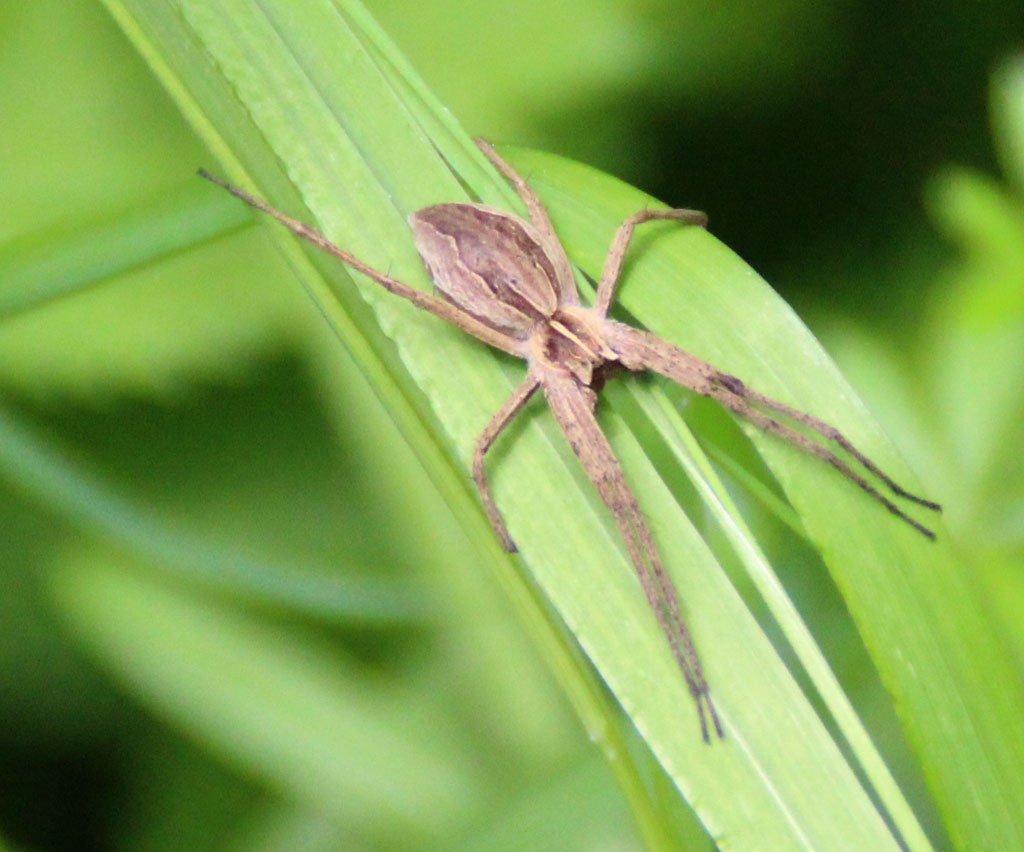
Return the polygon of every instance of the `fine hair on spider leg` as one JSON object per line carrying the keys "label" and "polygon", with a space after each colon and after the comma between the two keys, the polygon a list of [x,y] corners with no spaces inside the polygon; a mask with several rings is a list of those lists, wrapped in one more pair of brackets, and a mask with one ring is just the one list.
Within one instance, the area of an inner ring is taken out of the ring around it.
{"label": "fine hair on spider leg", "polygon": [[503,549],[512,553],[516,548],[487,482],[484,460],[491,445],[537,390],[541,390],[571,447],[617,525],[642,588],[696,706],[703,741],[711,742],[711,729],[721,739],[724,731],[680,604],[635,497],[593,413],[606,367],[655,371],[700,394],[714,398],[731,411],[832,466],[897,517],[931,539],[935,534],[903,511],[830,450],[770,416],[756,406],[790,418],[840,446],[898,496],[938,511],[939,505],[907,493],[862,454],[835,427],[748,388],[741,381],[655,335],[609,319],[606,314],[613,300],[627,250],[637,224],[670,219],[689,226],[706,227],[707,217],[700,211],[680,209],[644,209],[623,220],[613,236],[592,308],[581,305],[571,264],[534,189],[485,141],[477,139],[477,146],[520,196],[529,219],[481,204],[460,202],[438,204],[413,212],[408,219],[415,245],[440,295],[422,292],[370,266],[311,227],[279,211],[259,199],[200,170],[200,174],[390,291],[491,345],[527,361],[527,377],[488,422],[473,446],[472,475],[488,518]]}

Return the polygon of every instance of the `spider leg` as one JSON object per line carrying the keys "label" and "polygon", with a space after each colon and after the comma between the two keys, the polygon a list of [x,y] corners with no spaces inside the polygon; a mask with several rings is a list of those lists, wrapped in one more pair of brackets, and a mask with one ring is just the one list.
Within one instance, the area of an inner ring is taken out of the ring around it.
{"label": "spider leg", "polygon": [[599,494],[615,519],[647,599],[667,639],[697,708],[704,742],[710,742],[708,717],[719,739],[724,736],[691,636],[681,616],[678,597],[666,573],[636,499],[626,482],[620,465],[594,416],[595,394],[570,375],[549,371],[543,378],[541,384],[554,416]]}
{"label": "spider leg", "polygon": [[701,211],[686,209],[652,209],[638,211],[623,221],[615,233],[606,258],[602,275],[595,298],[594,309],[601,318],[605,316],[613,299],[627,249],[633,235],[636,225],[655,220],[675,220],[690,224],[706,227],[708,219],[706,214]]}
{"label": "spider leg", "polygon": [[493,416],[478,437],[474,447],[472,462],[472,474],[482,502],[493,529],[505,552],[512,553],[517,550],[501,514],[494,500],[486,478],[484,456],[499,434],[531,397],[539,385],[539,380],[529,375],[516,389]]}
{"label": "spider leg", "polygon": [[490,143],[481,138],[474,138],[475,144],[515,190],[526,207],[532,224],[544,240],[547,251],[557,262],[560,268],[558,271],[560,302],[564,304],[578,304],[578,295],[571,266],[560,240],[554,230],[547,212],[534,191],[512,166],[500,156]]}
{"label": "spider leg", "polygon": [[410,286],[373,268],[349,252],[337,246],[319,231],[279,211],[239,187],[229,184],[200,169],[200,175],[228,191],[249,205],[271,216],[298,236],[340,260],[357,271],[372,279],[392,293],[406,299],[415,305],[453,324],[488,344],[519,357],[523,357],[522,344],[514,338],[492,328],[448,301]]}
{"label": "spider leg", "polygon": [[824,437],[835,440],[861,462],[868,471],[877,475],[900,496],[907,496],[930,508],[939,508],[937,504],[910,495],[879,471],[878,467],[861,453],[836,429],[821,421],[751,389],[735,377],[721,371],[699,358],[647,332],[606,319],[603,326],[606,342],[619,356],[623,365],[632,370],[650,369],[702,395],[716,399],[731,411],[766,431],[776,435],[830,465],[888,510],[930,539],[936,538],[934,532],[908,515],[833,452],[754,407],[755,402],[812,428]]}
{"label": "spider leg", "polygon": [[807,413],[800,411],[760,393],[744,385],[743,396],[809,427],[827,439],[835,442],[858,461],[867,470],[876,476],[896,495],[936,511],[941,511],[942,507],[937,503],[915,495],[905,490],[895,482],[874,463],[862,453],[836,428]]}
{"label": "spider leg", "polygon": [[[934,532],[911,517],[852,469],[833,452],[791,428],[780,423],[752,406],[743,396],[724,386],[712,387],[709,394],[735,413],[767,432],[775,434],[810,454],[829,464],[893,514],[901,519],[930,539],[936,538]],[[924,503],[930,506],[937,504]],[[873,464],[872,469],[877,470]]]}

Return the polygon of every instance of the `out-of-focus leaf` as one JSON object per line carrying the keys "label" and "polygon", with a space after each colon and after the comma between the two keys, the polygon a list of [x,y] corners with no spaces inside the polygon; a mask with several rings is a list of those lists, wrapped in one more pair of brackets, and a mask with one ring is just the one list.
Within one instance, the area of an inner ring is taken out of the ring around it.
{"label": "out-of-focus leaf", "polygon": [[477,784],[472,767],[445,744],[451,739],[416,696],[384,687],[376,688],[340,655],[260,622],[135,576],[98,555],[72,560],[54,579],[55,596],[74,631],[112,673],[157,714],[199,738],[210,749],[285,797],[294,797],[331,814],[357,830],[396,839],[412,833],[426,838],[450,830],[475,809]]}

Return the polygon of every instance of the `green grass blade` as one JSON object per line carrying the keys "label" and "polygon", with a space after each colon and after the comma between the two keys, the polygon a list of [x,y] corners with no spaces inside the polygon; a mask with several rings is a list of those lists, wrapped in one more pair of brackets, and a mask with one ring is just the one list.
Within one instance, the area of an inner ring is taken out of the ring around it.
{"label": "green grass blade", "polygon": [[215,753],[286,798],[303,801],[358,831],[388,838],[392,844],[414,837],[435,836],[464,820],[476,803],[479,786],[471,761],[446,747],[448,737],[419,696],[374,682],[335,649],[301,642],[291,632],[206,600],[198,600],[168,585],[147,580],[102,556],[79,555],[54,575],[54,595],[71,629],[122,683],[127,683],[149,709],[192,734]]}
{"label": "green grass blade", "polygon": [[226,204],[199,186],[186,184],[176,190],[148,200],[145,204],[121,211],[100,221],[84,223],[72,228],[33,234],[29,237],[7,242],[0,249],[0,281],[5,282],[0,294],[0,318],[36,307],[138,266],[146,264],[243,223],[247,220],[235,206]]}
{"label": "green grass blade", "polygon": [[421,622],[428,616],[428,607],[408,586],[384,577],[370,577],[278,562],[211,540],[189,529],[188,525],[145,508],[74,457],[70,451],[32,427],[7,406],[0,404],[0,470],[7,481],[17,484],[27,494],[71,518],[89,532],[110,538],[173,575],[185,578],[209,590],[228,594],[248,603],[287,609],[330,621],[369,624]]}
{"label": "green grass blade", "polygon": [[[279,229],[272,234],[329,323],[363,371],[442,496],[465,525],[469,535],[517,607],[595,741],[602,748],[630,801],[639,802],[644,798],[644,781],[630,759],[618,727],[617,714],[587,668],[581,667],[576,649],[567,644],[562,630],[552,624],[548,609],[537,605],[536,591],[500,552],[463,472],[445,452],[446,441],[423,402],[423,397],[401,369],[392,344],[383,334],[346,274],[335,262],[307,254]],[[253,123],[196,31],[184,25],[177,7],[162,3],[111,3],[107,5],[183,110],[235,180],[244,180],[248,169],[259,174],[266,195],[294,212],[301,211],[301,197],[281,173],[277,156],[266,144],[262,130]],[[426,339],[431,348],[448,340],[458,341],[454,364],[489,364],[490,377],[476,386],[498,398],[492,384],[508,381],[481,350],[442,326],[429,324],[431,331]],[[321,7],[306,23],[334,51],[346,46],[353,56],[366,59],[350,31]],[[350,226],[362,235],[366,252],[408,249],[408,236],[403,220],[390,217],[389,231],[369,233],[357,214]],[[387,191],[371,182],[369,192],[346,184],[333,203],[336,212],[392,207]],[[459,192],[449,172],[422,139],[412,139],[421,174],[434,176],[439,184],[433,191],[438,200]],[[395,105],[376,69],[363,67],[361,83],[378,96],[365,116],[389,129]],[[206,38],[235,39],[234,22],[246,20],[247,3],[233,11],[221,8],[210,17]],[[290,65],[289,54],[277,55],[278,43],[274,40],[249,44],[257,55],[265,52],[268,62]],[[650,809],[637,805],[637,817],[647,838],[664,838],[663,827],[651,824]],[[402,329],[412,329],[424,318],[396,303]],[[492,195],[499,201],[505,191],[499,180],[488,173]],[[288,115],[270,115],[266,127],[288,125]],[[417,264],[405,270],[411,281],[425,277]],[[465,138],[460,143],[470,160],[480,156]],[[342,49],[337,55],[343,66],[348,57]],[[348,76],[346,84],[357,85],[356,76]],[[351,165],[365,167],[357,155]],[[368,287],[368,297],[378,295]],[[480,399],[472,403],[479,411]]]}
{"label": "green grass blade", "polygon": [[[511,441],[503,442],[492,463],[494,487],[531,575],[557,609],[712,835],[736,849],[897,849],[897,843],[796,685],[639,446],[612,411],[603,417],[676,580],[729,732],[728,740],[709,749],[700,742],[690,701],[608,518],[547,415],[532,408]],[[351,4],[305,6],[225,0],[215,3],[109,3],[234,181],[245,182],[273,203],[314,221],[347,249],[416,286],[429,287],[403,221],[408,212],[426,204],[465,197],[464,184],[478,197],[500,204],[508,192],[493,176],[479,171],[454,176],[447,164],[480,162],[469,142],[426,120],[419,86],[397,86],[403,69],[382,70],[381,33],[352,32],[361,11]],[[299,249],[290,237],[277,233],[278,239],[328,319],[359,361],[442,489],[473,530],[483,529],[479,509],[468,509],[467,461],[474,436],[511,388],[522,369],[363,281],[351,281],[336,265]],[[624,294],[626,306],[659,333],[711,357],[699,344],[725,337],[736,349],[717,360],[766,392],[787,395],[769,366],[785,345],[785,367],[808,374],[800,388],[814,412],[829,416],[812,392],[835,373],[784,307],[753,273],[703,233],[675,233],[670,244],[643,238],[637,243],[652,280],[634,262]],[[829,560],[856,535],[881,527],[872,505],[782,448],[757,440]],[[607,184],[567,163],[521,154],[516,158],[527,174],[539,175],[558,224],[565,226],[570,250],[589,270],[622,213]],[[757,333],[735,345],[736,328],[728,325],[740,293],[754,299]],[[895,546],[920,561],[925,551],[901,529],[885,533],[873,556],[881,564]],[[813,504],[823,488],[833,515],[815,513]],[[850,522],[829,534],[839,504]],[[836,421],[862,423],[864,414],[851,402],[852,413]],[[882,442],[876,434],[864,445],[871,451]]]}

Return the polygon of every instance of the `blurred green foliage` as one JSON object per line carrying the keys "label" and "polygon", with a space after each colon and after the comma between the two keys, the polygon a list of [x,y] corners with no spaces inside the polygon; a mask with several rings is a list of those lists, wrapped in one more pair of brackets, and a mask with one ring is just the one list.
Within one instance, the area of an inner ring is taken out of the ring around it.
{"label": "blurred green foliage", "polygon": [[[387,848],[542,849],[638,848],[637,835],[614,784],[475,557],[474,548],[280,258],[226,206],[203,208],[191,174],[211,158],[98,3],[47,0],[0,7],[6,49],[0,64],[4,133],[0,135],[0,494],[4,558],[0,581],[0,834],[16,849],[234,850]],[[1015,3],[895,9],[879,4],[612,2],[511,4],[377,0],[370,7],[469,130],[559,151],[615,172],[669,202],[708,208],[714,230],[794,300],[948,511],[951,526],[1007,639],[1024,665],[1024,472],[1020,455],[1024,334],[1024,64],[1015,59],[993,68],[1020,34]],[[761,518],[765,537],[798,604],[941,848],[947,844],[879,684],[836,591],[801,543]],[[698,828],[668,803],[683,849],[707,844]],[[110,659],[142,685],[132,691],[95,664]],[[155,663],[178,679],[147,678]],[[154,230],[140,237],[140,215]]]}

